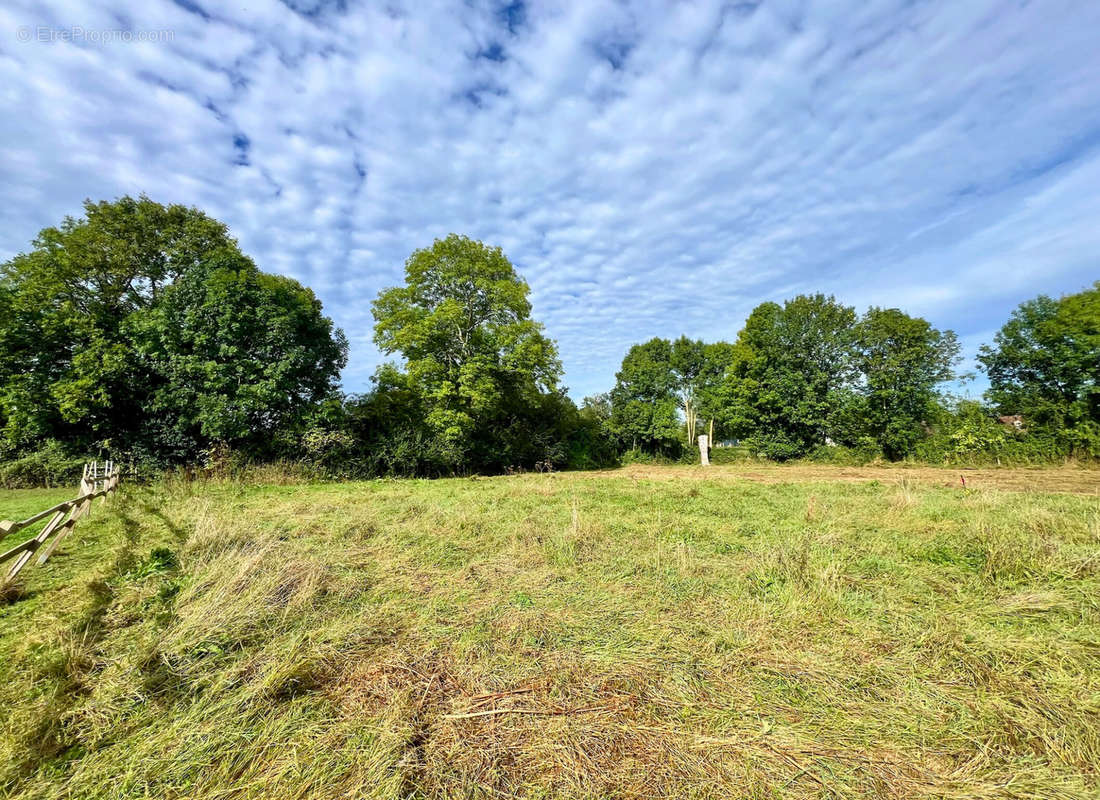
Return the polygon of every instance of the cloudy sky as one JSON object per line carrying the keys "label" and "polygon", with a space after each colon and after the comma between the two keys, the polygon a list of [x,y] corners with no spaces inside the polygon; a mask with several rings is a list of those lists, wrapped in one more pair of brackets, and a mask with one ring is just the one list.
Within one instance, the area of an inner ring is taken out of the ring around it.
{"label": "cloudy sky", "polygon": [[762,0],[758,2],[359,2],[355,0],[191,0],[94,3],[7,3],[0,10],[0,187],[0,259],[24,250],[38,229],[80,211],[80,201],[144,192],[157,201],[195,204],[225,222],[262,268],[293,276],[312,287],[352,343],[345,388],[363,390],[381,357],[371,343],[370,302],[381,288],[399,283],[407,254],[452,231],[500,245],[530,284],[535,313],[558,342],[574,397],[608,388],[628,344],[657,335],[733,339],[753,305],[820,290],[857,306],[894,305],[957,331],[971,354],[1024,298],[1080,290],[1100,275],[1100,2],[977,0]]}

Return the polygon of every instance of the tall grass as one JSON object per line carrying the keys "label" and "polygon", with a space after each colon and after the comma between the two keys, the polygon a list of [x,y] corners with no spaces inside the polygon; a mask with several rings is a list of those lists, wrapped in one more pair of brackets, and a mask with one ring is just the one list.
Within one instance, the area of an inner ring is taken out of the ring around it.
{"label": "tall grass", "polygon": [[0,738],[3,786],[12,797],[371,798],[442,797],[1090,797],[1100,791],[1100,558],[1100,519],[1094,497],[950,488],[905,477],[877,484],[824,481],[754,483],[668,467],[656,472],[275,486],[237,482],[168,483],[124,495],[114,511],[75,533],[65,555],[30,577],[29,597],[0,610],[0,698],[8,710]]}

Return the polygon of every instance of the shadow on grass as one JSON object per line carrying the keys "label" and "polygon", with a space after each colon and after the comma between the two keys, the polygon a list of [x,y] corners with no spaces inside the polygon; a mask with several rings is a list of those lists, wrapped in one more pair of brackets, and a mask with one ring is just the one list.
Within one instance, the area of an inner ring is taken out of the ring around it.
{"label": "shadow on grass", "polygon": [[50,689],[42,693],[48,695],[35,723],[20,736],[25,754],[20,763],[19,772],[23,777],[47,766],[59,769],[65,762],[83,755],[83,748],[67,734],[65,718],[92,692],[100,663],[98,645],[109,630],[107,620],[116,593],[113,585],[137,564],[136,548],[140,532],[140,524],[122,510],[117,518],[123,533],[121,546],[116,550],[109,566],[101,575],[87,583],[87,603],[76,621],[66,630],[60,631],[51,643],[51,651],[36,671],[36,684]]}

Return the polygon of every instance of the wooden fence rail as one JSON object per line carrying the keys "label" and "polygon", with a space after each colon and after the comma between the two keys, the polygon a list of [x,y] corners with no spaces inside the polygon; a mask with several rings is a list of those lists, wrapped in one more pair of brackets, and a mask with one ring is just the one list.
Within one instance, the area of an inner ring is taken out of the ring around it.
{"label": "wooden fence rail", "polygon": [[45,563],[73,528],[78,519],[88,514],[93,500],[102,497],[101,503],[117,488],[120,478],[119,468],[111,461],[101,462],[96,461],[84,465],[78,496],[37,513],[22,521],[0,521],[0,538],[27,528],[49,517],[49,520],[37,535],[0,554],[0,563],[16,558],[0,584],[10,582],[30,561],[36,552],[45,545],[37,560],[38,565]]}

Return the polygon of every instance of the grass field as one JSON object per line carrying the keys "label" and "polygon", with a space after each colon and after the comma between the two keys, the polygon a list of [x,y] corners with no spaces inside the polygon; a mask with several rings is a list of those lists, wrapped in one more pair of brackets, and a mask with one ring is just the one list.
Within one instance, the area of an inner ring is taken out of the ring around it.
{"label": "grass field", "polygon": [[[318,485],[170,484],[125,491],[82,523],[49,566],[28,569],[24,597],[0,609],[0,791],[19,798],[642,798],[815,797],[1086,798],[1100,790],[1100,472],[1083,470],[969,472],[965,489],[958,471],[755,467],[638,467],[611,472]],[[46,497],[0,492],[0,517],[13,517]]]}
{"label": "grass field", "polygon": [[[0,520],[19,520],[28,518],[39,511],[74,497],[78,492],[78,486],[68,488],[36,489],[11,491],[7,490],[0,490]],[[0,534],[0,552],[38,532],[36,529],[28,532],[19,531],[5,536]]]}

